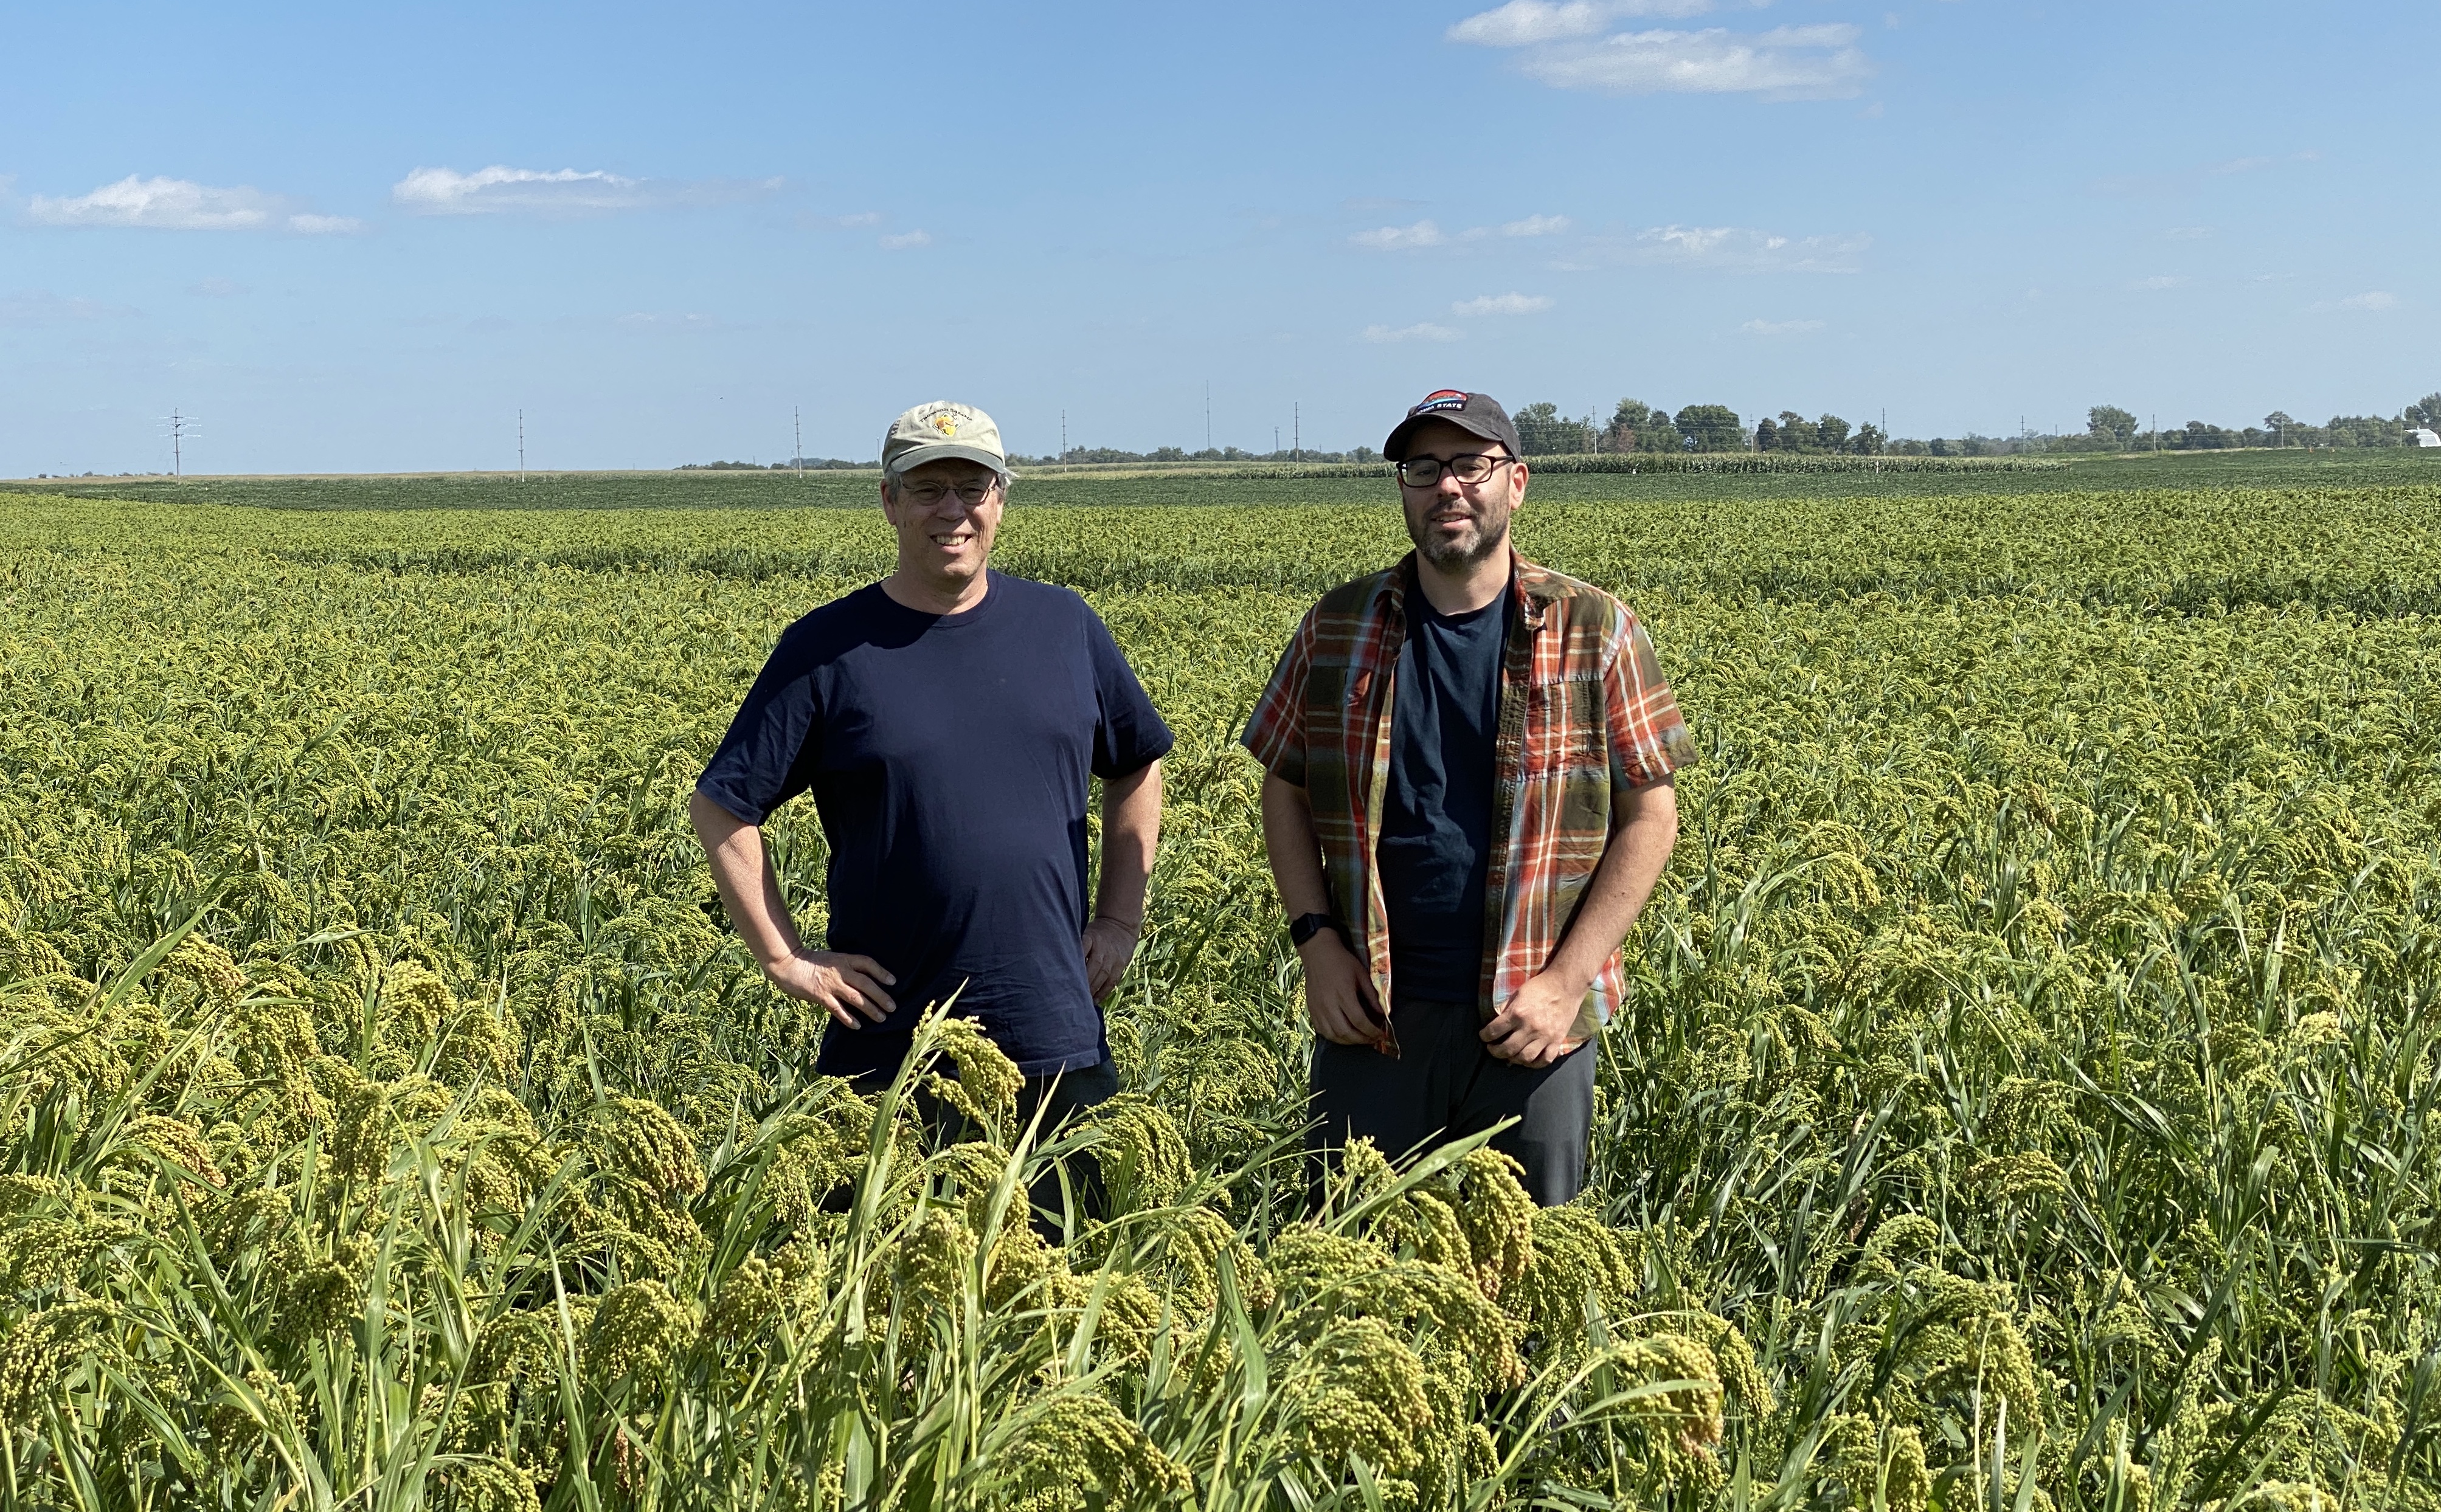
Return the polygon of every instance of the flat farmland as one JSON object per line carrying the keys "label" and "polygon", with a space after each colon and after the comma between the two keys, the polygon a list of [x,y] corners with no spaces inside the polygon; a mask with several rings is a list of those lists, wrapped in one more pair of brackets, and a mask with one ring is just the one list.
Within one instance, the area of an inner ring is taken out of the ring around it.
{"label": "flat farmland", "polygon": [[[1254,817],[1257,773],[1232,738],[1312,596],[1404,547],[1382,479],[1045,477],[1020,483],[995,566],[1078,587],[1105,616],[1180,738],[1145,947],[1110,1010],[1127,1093],[1088,1127],[1039,1147],[1004,1115],[1008,1067],[954,1023],[936,1031],[938,1094],[971,1104],[987,1139],[932,1149],[905,1107],[808,1076],[818,1021],[767,988],[723,922],[682,809],[695,776],[783,625],[888,568],[889,539],[869,499],[871,476],[70,483],[0,496],[0,1348],[9,1501],[20,1505],[976,1506],[1908,1508],[2441,1507],[2441,1158],[2423,1138],[2441,1077],[2427,1021],[2441,968],[2441,478],[2420,459],[2324,455],[1888,475],[1539,477],[1518,534],[1528,555],[1621,592],[1648,621],[1703,753],[1680,785],[1686,837],[1628,951],[1636,995],[1603,1042],[1592,1191],[1572,1208],[1536,1213],[1488,1155],[1409,1171],[1361,1159],[1315,1211],[1293,1158],[1308,1035]],[[1045,1238],[1008,1213],[1015,1180],[1048,1161],[1094,1163],[1114,1211]],[[821,919],[822,837],[809,811],[772,825],[791,901]]]}

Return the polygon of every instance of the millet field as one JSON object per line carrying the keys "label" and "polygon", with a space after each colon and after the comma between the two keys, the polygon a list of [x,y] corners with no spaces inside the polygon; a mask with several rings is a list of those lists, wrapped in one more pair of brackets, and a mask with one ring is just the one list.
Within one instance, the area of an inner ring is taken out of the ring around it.
{"label": "millet field", "polygon": [[[1461,1146],[1408,1169],[1360,1153],[1316,1210],[1297,1153],[1308,1031],[1256,823],[1257,769],[1233,742],[1286,634],[1317,593],[1404,549],[1389,484],[1367,478],[1021,480],[994,566],[1078,587],[1105,616],[1179,738],[1145,945],[1109,1010],[1126,1092],[1056,1138],[1013,1120],[1014,1070],[961,1020],[934,1020],[924,1069],[875,1098],[809,1075],[819,1017],[770,991],[726,927],[682,807],[695,777],[783,625],[889,566],[877,510],[796,507],[779,477],[591,500],[573,484],[295,484],[0,494],[0,1504],[35,1508],[1670,1508],[1676,1512],[2441,1512],[2441,468],[2281,472],[2067,469],[1741,478],[1539,477],[1517,531],[1528,555],[1620,592],[1648,621],[1703,754],[1680,783],[1685,836],[1627,954],[1637,992],[1603,1042],[1591,1190],[1568,1209],[1535,1211],[1493,1153]],[[771,827],[782,877],[810,932],[823,916],[821,830],[805,803]],[[1028,1179],[1093,1170],[1112,1200],[1045,1235],[1024,1219]],[[968,1143],[942,1143],[917,1092],[963,1109]]]}

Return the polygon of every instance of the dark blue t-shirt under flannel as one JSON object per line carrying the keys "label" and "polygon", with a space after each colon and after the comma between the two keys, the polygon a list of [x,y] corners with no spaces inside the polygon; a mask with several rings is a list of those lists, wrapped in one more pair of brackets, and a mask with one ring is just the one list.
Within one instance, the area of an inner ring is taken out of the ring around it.
{"label": "dark blue t-shirt under flannel", "polygon": [[1480,609],[1453,616],[1440,614],[1411,579],[1408,587],[1409,623],[1397,663],[1389,766],[1377,855],[1390,943],[1392,1005],[1421,1001],[1476,1003],[1480,994],[1501,670],[1510,592]]}
{"label": "dark blue t-shirt under flannel", "polygon": [[697,786],[736,818],[758,825],[789,798],[811,791],[828,844],[826,947],[871,956],[895,975],[895,1012],[879,1025],[827,1029],[816,1069],[826,1075],[891,1074],[905,1056],[915,1018],[926,1006],[959,992],[955,1012],[975,1018],[1028,1076],[1092,1068],[1108,1054],[1101,1016],[1090,994],[1078,938],[1088,921],[1088,779],[1126,777],[1166,753],[1173,740],[1098,616],[1072,590],[991,572],[983,603],[958,615],[927,614],[896,603],[877,584],[818,608],[787,629]]}

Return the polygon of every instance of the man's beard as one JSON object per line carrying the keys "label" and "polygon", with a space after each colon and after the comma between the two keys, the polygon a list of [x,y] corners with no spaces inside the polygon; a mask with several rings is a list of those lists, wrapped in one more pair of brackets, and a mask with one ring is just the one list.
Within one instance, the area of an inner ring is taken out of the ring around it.
{"label": "man's beard", "polygon": [[1479,565],[1508,545],[1509,518],[1505,511],[1497,520],[1477,520],[1472,542],[1446,541],[1437,538],[1429,520],[1419,523],[1411,517],[1408,522],[1411,540],[1423,559],[1440,570],[1455,573]]}

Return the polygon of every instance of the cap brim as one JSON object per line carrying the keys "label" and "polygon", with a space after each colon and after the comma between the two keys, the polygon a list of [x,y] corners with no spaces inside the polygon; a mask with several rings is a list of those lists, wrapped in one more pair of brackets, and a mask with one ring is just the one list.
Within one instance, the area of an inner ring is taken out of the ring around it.
{"label": "cap brim", "polygon": [[939,442],[913,447],[885,464],[885,476],[896,477],[915,467],[937,461],[958,459],[973,461],[990,468],[1004,477],[1014,477],[1004,458],[981,448],[955,442]]}
{"label": "cap brim", "polygon": [[1395,462],[1404,459],[1407,441],[1418,428],[1434,422],[1446,423],[1484,440],[1498,442],[1506,448],[1510,444],[1505,436],[1500,434],[1488,418],[1469,416],[1457,411],[1443,411],[1408,418],[1392,431],[1381,449],[1385,459]]}

